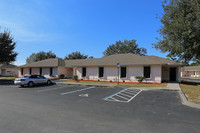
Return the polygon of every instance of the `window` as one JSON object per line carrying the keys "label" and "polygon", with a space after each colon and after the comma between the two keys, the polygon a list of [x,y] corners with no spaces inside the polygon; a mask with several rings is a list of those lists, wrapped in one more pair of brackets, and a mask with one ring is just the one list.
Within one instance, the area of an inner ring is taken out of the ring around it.
{"label": "window", "polygon": [[36,75],[32,75],[27,78],[32,78],[37,79],[39,77]]}
{"label": "window", "polygon": [[40,68],[40,75],[42,75],[42,68]]}
{"label": "window", "polygon": [[144,67],[144,77],[146,78],[150,78],[151,70],[150,72],[150,67]]}
{"label": "window", "polygon": [[85,77],[86,75],[86,67],[83,67],[82,70],[82,77]]}
{"label": "window", "polygon": [[53,68],[50,68],[50,76],[54,75],[53,74]]}
{"label": "window", "polygon": [[29,75],[33,74],[32,73],[32,68],[29,68]]}
{"label": "window", "polygon": [[99,67],[99,77],[103,77],[104,75],[104,67]]}
{"label": "window", "polygon": [[40,79],[45,79],[45,77],[43,76],[37,75],[37,78]]}
{"label": "window", "polygon": [[121,78],[127,77],[126,76],[126,67],[121,67]]}
{"label": "window", "polygon": [[21,68],[21,75],[23,75],[23,68]]}

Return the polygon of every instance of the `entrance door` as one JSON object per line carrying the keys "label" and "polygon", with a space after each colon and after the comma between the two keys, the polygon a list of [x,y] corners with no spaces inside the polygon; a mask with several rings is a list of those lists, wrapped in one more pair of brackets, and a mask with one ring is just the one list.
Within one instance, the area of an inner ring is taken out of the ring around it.
{"label": "entrance door", "polygon": [[172,67],[171,69],[170,67],[170,81],[176,81],[176,67]]}

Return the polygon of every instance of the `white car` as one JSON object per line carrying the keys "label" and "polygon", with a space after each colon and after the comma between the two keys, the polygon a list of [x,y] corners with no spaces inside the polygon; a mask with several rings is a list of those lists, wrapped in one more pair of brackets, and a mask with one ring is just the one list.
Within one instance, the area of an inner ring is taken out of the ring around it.
{"label": "white car", "polygon": [[22,87],[26,85],[29,85],[27,86],[31,87],[37,84],[45,84],[50,85],[52,83],[51,79],[49,79],[39,75],[29,75],[31,76],[26,76],[23,78],[16,78],[14,82],[15,85],[20,85]]}

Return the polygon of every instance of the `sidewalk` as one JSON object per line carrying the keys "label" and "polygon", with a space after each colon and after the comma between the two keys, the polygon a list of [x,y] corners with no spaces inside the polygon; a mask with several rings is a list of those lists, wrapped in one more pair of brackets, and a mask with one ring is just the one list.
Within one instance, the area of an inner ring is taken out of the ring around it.
{"label": "sidewalk", "polygon": [[80,83],[76,82],[78,83],[74,82],[56,82],[54,83],[60,84],[73,85],[78,85],[91,86],[104,87],[116,87],[116,85],[104,84],[92,84],[84,83]]}
{"label": "sidewalk", "polygon": [[75,85],[79,85],[90,86],[105,87],[110,87],[114,88],[115,87],[122,87],[122,88],[126,87],[130,89],[137,89],[139,88],[141,90],[168,90],[175,91],[179,91],[178,87],[175,85],[169,85],[169,82],[167,86],[168,87],[133,87],[124,85],[123,87],[123,85],[117,86],[119,85],[104,84],[93,84],[85,83],[67,82],[56,82],[54,83],[60,84]]}
{"label": "sidewalk", "polygon": [[[146,91],[144,90],[164,90],[175,91],[179,91],[179,87],[180,88],[178,83],[169,83],[168,82],[167,87],[139,87],[140,88],[139,89]],[[138,87],[131,87],[129,88],[136,89],[138,88]]]}

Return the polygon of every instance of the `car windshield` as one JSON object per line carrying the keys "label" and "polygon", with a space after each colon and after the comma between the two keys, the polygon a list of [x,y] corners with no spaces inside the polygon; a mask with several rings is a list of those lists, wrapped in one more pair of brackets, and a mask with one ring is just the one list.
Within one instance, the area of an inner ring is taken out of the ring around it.
{"label": "car windshield", "polygon": [[24,76],[24,78],[29,78],[30,76],[31,75],[28,75]]}

